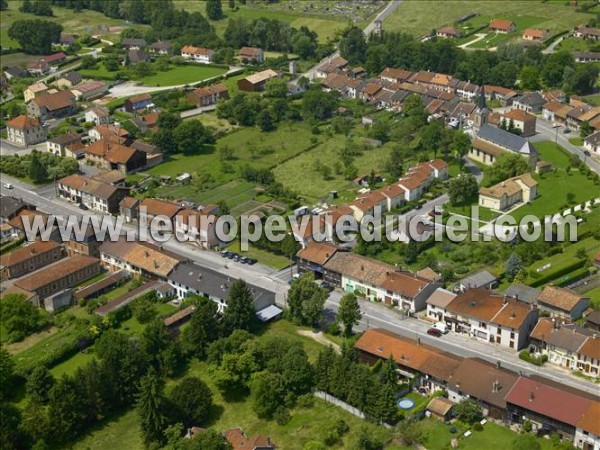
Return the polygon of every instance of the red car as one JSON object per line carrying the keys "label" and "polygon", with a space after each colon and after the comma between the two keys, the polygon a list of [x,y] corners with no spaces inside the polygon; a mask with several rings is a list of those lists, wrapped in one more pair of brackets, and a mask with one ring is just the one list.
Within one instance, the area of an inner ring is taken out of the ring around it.
{"label": "red car", "polygon": [[427,330],[427,334],[436,337],[441,337],[443,333],[439,329],[435,328],[432,327]]}

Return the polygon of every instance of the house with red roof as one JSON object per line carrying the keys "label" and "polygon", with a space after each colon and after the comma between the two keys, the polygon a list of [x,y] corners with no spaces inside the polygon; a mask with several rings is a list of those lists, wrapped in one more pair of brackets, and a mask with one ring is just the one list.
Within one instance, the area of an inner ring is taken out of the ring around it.
{"label": "house with red roof", "polygon": [[59,64],[67,60],[67,55],[63,52],[59,52],[51,55],[45,56],[40,60],[46,62],[47,64],[52,65]]}
{"label": "house with red roof", "polygon": [[31,118],[24,115],[20,115],[6,123],[7,135],[7,141],[15,145],[22,146],[27,146],[36,144],[45,141],[47,138],[47,134],[46,130],[42,125],[41,121],[35,118]]}
{"label": "house with red roof", "polygon": [[584,417],[593,402],[587,395],[582,392],[572,390],[562,385],[538,378],[529,378],[521,376],[507,394],[506,399],[508,414],[508,419],[510,423],[520,424],[527,420],[531,422],[533,431],[543,430],[544,434],[558,433],[562,439],[573,440],[575,436],[577,426]]}
{"label": "house with red roof", "polygon": [[195,62],[204,63],[206,64],[211,63],[213,54],[216,52],[210,49],[202,47],[197,47],[186,45],[181,48],[181,56],[185,59]]}
{"label": "house with red roof", "polygon": [[513,21],[509,20],[497,19],[493,19],[489,25],[490,30],[499,33],[510,33],[516,31],[516,25]]}

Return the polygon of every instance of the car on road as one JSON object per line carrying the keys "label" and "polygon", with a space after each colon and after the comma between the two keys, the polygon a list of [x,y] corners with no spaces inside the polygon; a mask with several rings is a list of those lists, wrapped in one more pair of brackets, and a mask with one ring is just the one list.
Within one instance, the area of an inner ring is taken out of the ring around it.
{"label": "car on road", "polygon": [[79,209],[86,211],[89,209],[85,204],[81,203],[78,205]]}
{"label": "car on road", "polygon": [[235,259],[233,258],[237,255],[233,252],[229,252],[226,256],[226,258],[231,259]]}
{"label": "car on road", "polygon": [[591,153],[587,150],[586,149],[583,153],[585,154],[583,155],[590,157],[591,155]]}
{"label": "car on road", "polygon": [[438,337],[440,337],[444,334],[439,329],[432,327],[427,330],[427,334],[431,336]]}
{"label": "car on road", "polygon": [[563,131],[563,134],[568,134],[572,131],[568,128],[565,128]]}
{"label": "car on road", "polygon": [[222,250],[220,253],[221,256],[224,257],[228,257],[228,256],[230,253],[230,251],[226,250]]}
{"label": "car on road", "polygon": [[559,128],[561,125],[557,123],[553,123],[552,126],[552,128]]}
{"label": "car on road", "polygon": [[3,186],[7,189],[13,189],[14,186],[10,183],[4,183]]}
{"label": "car on road", "polygon": [[329,292],[333,291],[334,290],[334,286],[333,286],[327,282],[322,282],[320,286],[321,288],[325,289]]}
{"label": "car on road", "polygon": [[252,265],[256,264],[257,260],[253,258],[247,258],[247,263],[248,265]]}

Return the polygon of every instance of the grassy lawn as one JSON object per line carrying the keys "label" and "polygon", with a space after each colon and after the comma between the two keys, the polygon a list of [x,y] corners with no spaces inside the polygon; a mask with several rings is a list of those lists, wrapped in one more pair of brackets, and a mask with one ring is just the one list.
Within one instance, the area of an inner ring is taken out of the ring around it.
{"label": "grassy lawn", "polygon": [[585,292],[585,296],[589,297],[591,306],[596,309],[600,309],[600,287],[595,288],[589,291]]}
{"label": "grassy lawn", "polygon": [[[326,197],[329,191],[337,190],[340,195],[340,201],[350,201],[354,199],[356,194],[356,188],[351,181],[345,180],[342,174],[337,174],[333,163],[339,160],[339,151],[345,140],[340,135],[328,139],[318,138],[322,143],[309,151],[301,154],[277,166],[274,170],[277,181],[279,181],[286,187],[313,201]],[[367,174],[372,170],[380,171],[389,153],[387,146],[376,148],[367,148],[362,155],[356,157],[354,164],[362,174]],[[319,161],[321,166],[328,166],[331,173],[326,180],[317,168]]]}
{"label": "grassy lawn", "polygon": [[119,448],[132,450],[145,448],[143,442],[139,422],[139,417],[136,411],[133,409],[118,415],[112,416],[104,421],[102,425],[94,429],[84,437],[73,444],[72,448],[75,450],[103,450],[109,448]]}
{"label": "grassy lawn", "polygon": [[[471,217],[471,205],[459,206],[451,206],[449,203],[443,206],[446,210],[452,214],[456,214],[468,217]],[[479,221],[489,222],[501,215],[497,213],[488,208],[480,207],[478,209]],[[477,207],[477,202],[473,204]]]}
{"label": "grassy lawn", "polygon": [[583,139],[580,137],[576,137],[572,138],[569,138],[569,142],[573,145],[578,146],[583,146]]}
{"label": "grassy lawn", "polygon": [[[2,67],[7,66],[26,66],[28,63],[39,60],[39,56],[31,55],[23,53],[12,53],[14,54],[0,55],[0,64]],[[5,31],[4,22],[4,17],[2,17],[2,26],[0,29],[0,34],[3,45],[4,45],[4,35]]]}
{"label": "grassy lawn", "polygon": [[[98,32],[99,26],[128,26],[126,21],[107,17],[97,11],[84,10],[77,12],[72,9],[67,9],[52,5],[54,17],[43,17],[42,19],[58,23],[62,25],[64,30],[73,33],[88,33],[90,34]],[[0,41],[3,48],[13,48],[18,47],[18,43],[12,39],[8,37],[8,30],[13,22],[17,20],[30,19],[39,19],[39,17],[29,14],[23,13],[18,10],[23,1],[10,1],[8,4],[8,9],[2,12],[0,32]],[[6,65],[3,57],[2,65]],[[143,26],[138,27],[142,29],[147,28]]]}
{"label": "grassy lawn", "polygon": [[596,45],[591,41],[584,39],[577,38],[571,37],[566,37],[554,48],[558,51],[566,51],[570,52],[577,51],[591,51]]}
{"label": "grassy lawn", "polygon": [[[566,30],[587,22],[594,14],[575,12],[576,6],[565,6],[566,2],[553,1],[549,2],[542,2],[534,0],[499,1],[473,0],[438,1],[431,0],[405,0],[384,22],[384,29],[391,31],[405,32],[415,35],[426,34],[443,25],[450,25],[459,18],[471,13],[477,13],[486,16],[513,20],[521,30],[534,23],[536,27],[547,29],[553,34],[559,31]],[[532,17],[539,20],[532,22]]]}
{"label": "grassy lawn", "polygon": [[530,205],[524,205],[511,214],[517,222],[526,215],[531,214],[539,218],[565,210],[567,205],[566,194],[570,193],[574,194],[576,204],[580,204],[597,196],[598,188],[591,180],[576,170],[572,170],[567,176],[565,169],[570,159],[561,147],[551,142],[535,143],[541,159],[549,162],[558,170],[555,172],[549,172],[542,175],[534,174],[533,177],[539,184],[537,188],[538,198],[532,201]]}
{"label": "grassy lawn", "polygon": [[210,78],[217,77],[225,73],[227,69],[223,68],[200,64],[196,65],[188,65],[176,66],[165,72],[159,72],[141,79],[142,84],[146,86],[167,86],[189,84],[196,83]]}
{"label": "grassy lawn", "polygon": [[[530,275],[527,280],[526,284],[532,283],[537,279],[531,276],[532,273],[539,273],[542,276],[546,276],[554,273],[558,273],[564,268],[574,263],[578,260],[576,256],[576,251],[583,248],[590,259],[600,250],[600,242],[591,237],[567,246],[564,250],[564,252],[552,255],[537,262],[526,268]],[[537,269],[550,263],[550,267],[540,272],[537,272]],[[556,281],[561,281],[570,275],[566,274]]]}
{"label": "grassy lawn", "polygon": [[214,128],[215,130],[227,133],[237,128],[237,126],[230,124],[228,120],[218,118],[214,112],[206,112],[192,118],[185,120],[198,120],[204,124],[202,125]]}
{"label": "grassy lawn", "polygon": [[282,269],[290,265],[290,260],[283,256],[274,254],[249,245],[248,251],[242,252],[240,249],[240,244],[238,241],[234,241],[225,248],[230,251],[238,253],[244,256],[256,259],[260,263],[267,265],[278,270]]}
{"label": "grassy lawn", "polygon": [[584,97],[584,100],[588,103],[595,106],[600,106],[600,94],[594,94],[596,95],[592,95]]}
{"label": "grassy lawn", "polygon": [[88,348],[86,353],[80,352],[75,355],[67,360],[57,365],[50,369],[50,371],[55,378],[58,378],[65,374],[70,376],[74,375],[78,368],[81,367],[93,359],[94,356],[92,350]]}
{"label": "grassy lawn", "polygon": [[110,80],[112,81],[117,79],[119,72],[117,71],[107,71],[103,64],[98,64],[97,69],[85,69],[77,71],[85,78],[96,79]]}

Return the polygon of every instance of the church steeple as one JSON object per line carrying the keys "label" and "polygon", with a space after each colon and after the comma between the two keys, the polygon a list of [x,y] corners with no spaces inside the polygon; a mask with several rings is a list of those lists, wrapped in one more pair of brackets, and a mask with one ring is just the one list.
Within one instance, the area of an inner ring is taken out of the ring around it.
{"label": "church steeple", "polygon": [[479,94],[477,106],[474,112],[474,127],[477,132],[484,125],[488,123],[489,111],[486,104],[484,85],[480,85]]}

